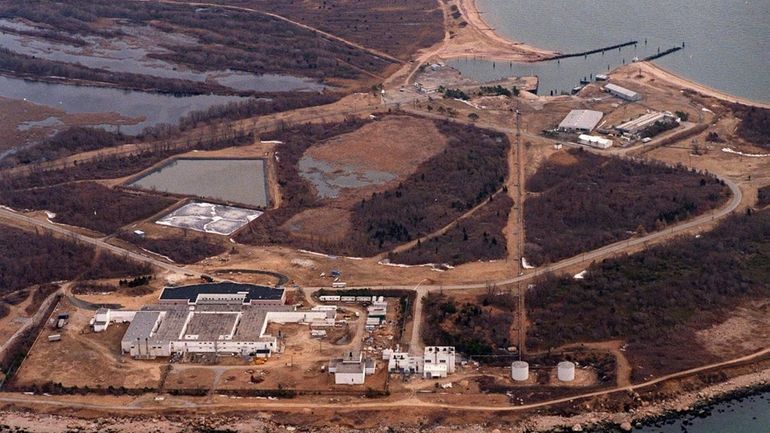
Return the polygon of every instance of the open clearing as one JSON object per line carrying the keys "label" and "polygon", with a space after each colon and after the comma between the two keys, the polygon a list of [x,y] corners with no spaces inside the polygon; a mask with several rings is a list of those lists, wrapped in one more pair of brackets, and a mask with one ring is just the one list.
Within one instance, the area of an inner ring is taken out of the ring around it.
{"label": "open clearing", "polygon": [[[111,326],[105,333],[94,333],[90,331],[88,322],[94,316],[92,311],[77,309],[63,302],[53,314],[70,313],[69,325],[62,329],[53,329],[50,325],[46,325],[15,378],[15,384],[21,386],[40,385],[50,382],[72,387],[122,387],[130,388],[157,387],[160,376],[161,362],[138,362],[120,355],[120,341],[128,325]],[[49,342],[47,337],[54,334],[61,334],[61,341]]]}

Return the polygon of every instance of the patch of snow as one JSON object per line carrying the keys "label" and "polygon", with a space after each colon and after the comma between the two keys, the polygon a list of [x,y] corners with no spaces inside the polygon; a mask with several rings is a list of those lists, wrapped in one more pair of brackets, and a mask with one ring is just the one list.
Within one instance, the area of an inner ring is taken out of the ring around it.
{"label": "patch of snow", "polygon": [[56,218],[57,214],[53,212],[46,210],[44,211],[46,215],[49,220]]}
{"label": "patch of snow", "polygon": [[335,260],[339,257],[318,252],[317,252],[301,249],[297,250],[302,253],[318,256],[333,259],[335,259]]}
{"label": "patch of snow", "polygon": [[533,269],[536,267],[529,264],[525,257],[522,257],[521,260],[521,264],[522,268],[527,269]]}
{"label": "patch of snow", "polygon": [[577,274],[575,274],[573,278],[576,279],[580,280],[584,279],[587,274],[587,272],[589,271],[585,270]]}
{"label": "patch of snow", "polygon": [[268,140],[266,141],[261,141],[261,143],[266,144],[283,144],[283,142],[278,140]]}
{"label": "patch of snow", "polygon": [[169,257],[150,250],[143,248],[139,248],[146,252],[150,253],[150,254],[162,257],[168,260],[172,263],[176,263],[174,260]]}
{"label": "patch of snow", "polygon": [[704,112],[713,113],[713,111],[705,107],[702,107],[702,111]]}
{"label": "patch of snow", "polygon": [[742,156],[751,157],[757,158],[770,157],[770,154],[751,154],[745,153],[738,151],[736,151],[730,148],[724,147],[726,148],[722,148],[722,152],[734,154]]}

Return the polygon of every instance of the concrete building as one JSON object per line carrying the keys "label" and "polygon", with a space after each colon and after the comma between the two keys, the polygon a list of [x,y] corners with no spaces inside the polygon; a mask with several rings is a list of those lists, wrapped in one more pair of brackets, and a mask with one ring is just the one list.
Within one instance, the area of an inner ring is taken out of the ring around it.
{"label": "concrete building", "polygon": [[[265,334],[269,323],[288,323],[325,324],[335,321],[336,311],[298,311],[292,306],[274,305],[275,299],[283,299],[283,291],[279,289],[259,288],[253,291],[249,288],[239,287],[235,290],[224,290],[218,285],[198,285],[194,291],[189,286],[170,291],[165,288],[159,304],[145,306],[138,311],[101,309],[97,311],[92,323],[95,332],[105,331],[112,322],[131,322],[121,341],[121,351],[137,358],[167,357],[175,353],[203,353],[232,354],[268,357],[280,349],[277,337]],[[264,289],[281,291],[263,297]]]}
{"label": "concrete building", "polygon": [[426,378],[443,378],[455,371],[455,362],[456,356],[454,347],[446,346],[427,346],[423,355],[423,376]]}
{"label": "concrete building", "polygon": [[601,120],[603,116],[602,112],[591,110],[571,110],[558,126],[559,131],[574,132],[591,132]]}
{"label": "concrete building", "polygon": [[422,372],[422,358],[418,357],[412,356],[405,352],[392,352],[387,359],[388,361],[388,373],[418,374]]}
{"label": "concrete building", "polygon": [[612,140],[607,139],[602,137],[583,134],[578,136],[578,143],[601,149],[605,149],[610,148],[613,144]]}
{"label": "concrete building", "polygon": [[627,101],[638,101],[642,99],[638,93],[623,87],[617,85],[615,84],[609,83],[604,86],[604,90],[614,96],[618,97]]}
{"label": "concrete building", "polygon": [[365,376],[375,374],[375,361],[372,359],[364,358],[360,352],[353,351],[349,351],[341,358],[332,359],[329,364],[328,371],[335,376],[335,384],[340,385],[359,385],[365,383]]}

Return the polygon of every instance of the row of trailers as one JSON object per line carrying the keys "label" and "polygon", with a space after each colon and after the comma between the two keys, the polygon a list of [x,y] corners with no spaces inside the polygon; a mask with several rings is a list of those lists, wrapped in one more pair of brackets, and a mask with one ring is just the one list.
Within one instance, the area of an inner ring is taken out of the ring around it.
{"label": "row of trailers", "polygon": [[319,295],[319,300],[323,302],[332,302],[355,303],[364,303],[368,302],[375,303],[384,303],[384,296],[355,296],[333,295]]}

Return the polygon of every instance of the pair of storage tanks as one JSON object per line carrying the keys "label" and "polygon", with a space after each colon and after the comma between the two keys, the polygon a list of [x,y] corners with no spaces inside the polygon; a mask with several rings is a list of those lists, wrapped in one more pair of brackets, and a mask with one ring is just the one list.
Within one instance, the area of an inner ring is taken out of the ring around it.
{"label": "pair of storage tanks", "polygon": [[[574,362],[564,361],[557,364],[557,377],[560,382],[572,382],[575,378],[575,366]],[[528,380],[529,372],[529,366],[527,362],[521,361],[514,361],[511,366],[511,376],[514,381],[524,381]]]}

